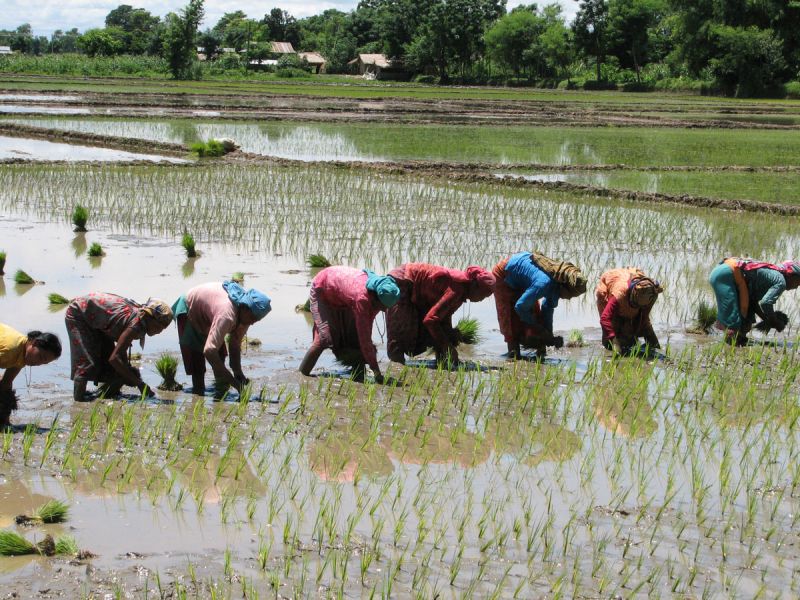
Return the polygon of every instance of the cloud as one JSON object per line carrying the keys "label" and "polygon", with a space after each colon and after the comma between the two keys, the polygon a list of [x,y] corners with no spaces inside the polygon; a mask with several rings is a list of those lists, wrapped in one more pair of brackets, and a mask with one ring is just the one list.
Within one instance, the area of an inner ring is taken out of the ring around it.
{"label": "cloud", "polygon": [[[3,9],[0,13],[0,29],[13,29],[24,23],[30,23],[35,34],[48,36],[56,29],[66,30],[76,27],[81,31],[104,25],[105,16],[120,4],[126,3],[139,8],[144,8],[161,17],[172,11],[178,11],[188,0],[40,0],[34,4],[29,0],[2,0]],[[259,19],[274,6],[281,8],[298,18],[310,16],[332,8],[348,12],[356,7],[358,0],[275,0],[271,2],[252,0],[207,0],[205,4],[205,19],[201,28],[213,26],[224,13],[242,10],[250,17]],[[568,20],[572,19],[577,9],[577,1],[561,0],[565,9],[564,13]],[[508,9],[521,4],[529,4],[531,1],[509,0]]]}

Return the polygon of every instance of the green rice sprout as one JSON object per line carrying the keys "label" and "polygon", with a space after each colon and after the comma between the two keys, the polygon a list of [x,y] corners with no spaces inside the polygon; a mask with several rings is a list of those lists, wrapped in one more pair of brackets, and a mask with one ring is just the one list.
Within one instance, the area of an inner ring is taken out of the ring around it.
{"label": "green rice sprout", "polygon": [[481,338],[479,334],[480,325],[477,319],[473,318],[461,318],[456,325],[456,329],[459,333],[461,338],[461,342],[465,344],[473,345],[479,342]]}
{"label": "green rice sprout", "polygon": [[717,320],[717,312],[716,307],[703,300],[701,300],[697,305],[695,317],[691,327],[687,330],[691,333],[707,334],[713,327]]}
{"label": "green rice sprout", "polygon": [[14,279],[15,283],[22,285],[31,285],[37,282],[28,274],[24,270],[18,269],[14,275]]}
{"label": "green rice sprout", "polygon": [[55,545],[55,552],[57,555],[72,556],[77,556],[80,551],[76,541],[74,537],[67,535],[57,538]]}
{"label": "green rice sprout", "polygon": [[312,268],[325,268],[331,266],[330,262],[327,258],[320,254],[312,254],[307,257],[307,264]]}
{"label": "green rice sprout", "polygon": [[95,242],[90,245],[88,252],[88,257],[101,257],[105,255],[105,253],[100,243]]}
{"label": "green rice sprout", "polygon": [[197,256],[195,245],[195,240],[193,236],[189,233],[185,232],[182,237],[181,245],[185,249],[187,257],[193,258]]}
{"label": "green rice sprout", "polygon": [[176,391],[181,389],[181,385],[177,383],[175,378],[177,373],[178,361],[176,357],[169,353],[162,353],[155,363],[156,371],[162,376],[163,380],[159,387],[160,390]]}
{"label": "green rice sprout", "polygon": [[33,517],[37,520],[43,523],[60,523],[66,521],[68,516],[69,508],[68,504],[59,500],[53,499],[45,503],[34,512]]}
{"label": "green rice sprout", "polygon": [[0,530],[0,556],[18,556],[34,554],[38,553],[37,547],[21,535],[13,531],[5,530]]}
{"label": "green rice sprout", "polygon": [[6,261],[7,256],[5,251],[0,251],[0,275],[4,275],[4,269]]}
{"label": "green rice sprout", "polygon": [[69,304],[70,300],[67,298],[57,293],[52,293],[48,295],[48,300],[50,305],[64,305]]}
{"label": "green rice sprout", "polygon": [[310,303],[310,298],[305,301],[305,303],[299,304],[295,307],[296,312],[306,312],[310,313],[311,312]]}
{"label": "green rice sprout", "polygon": [[190,150],[198,156],[202,158],[209,157],[219,157],[226,154],[226,145],[220,141],[211,139],[205,142],[196,142],[189,145]]}
{"label": "green rice sprout", "polygon": [[235,272],[234,272],[231,279],[236,283],[240,285],[244,285],[245,276],[243,272],[239,271]]}
{"label": "green rice sprout", "polygon": [[89,214],[87,208],[81,205],[76,205],[73,210],[72,217],[72,222],[75,227],[73,231],[78,232],[86,232],[86,226],[88,219]]}
{"label": "green rice sprout", "polygon": [[583,347],[585,346],[585,342],[582,331],[577,329],[574,329],[570,331],[566,345],[567,347],[574,348]]}

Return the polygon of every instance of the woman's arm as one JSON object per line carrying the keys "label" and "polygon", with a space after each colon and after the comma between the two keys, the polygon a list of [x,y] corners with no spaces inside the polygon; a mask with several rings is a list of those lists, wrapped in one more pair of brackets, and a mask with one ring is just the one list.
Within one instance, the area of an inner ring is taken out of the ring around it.
{"label": "woman's arm", "polygon": [[0,391],[10,391],[13,386],[13,382],[17,375],[20,373],[21,369],[17,368],[10,368],[5,370],[2,378],[0,381]]}
{"label": "woman's arm", "polygon": [[146,385],[141,378],[137,370],[130,365],[127,358],[127,353],[133,341],[137,339],[141,336],[141,332],[137,330],[137,326],[131,326],[124,330],[121,336],[117,341],[109,359],[109,363],[125,384],[139,388],[140,391],[144,392]]}

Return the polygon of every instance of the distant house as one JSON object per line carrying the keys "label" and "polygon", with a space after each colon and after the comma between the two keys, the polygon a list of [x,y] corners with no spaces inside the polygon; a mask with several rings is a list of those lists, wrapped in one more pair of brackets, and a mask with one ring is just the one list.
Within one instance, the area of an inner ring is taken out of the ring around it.
{"label": "distant house", "polygon": [[11,46],[0,46],[0,55],[9,55],[13,53],[10,47]]}
{"label": "distant house", "polygon": [[301,52],[297,55],[306,61],[315,73],[320,73],[324,68],[326,61],[323,56],[316,52]]}
{"label": "distant house", "polygon": [[271,52],[274,54],[295,54],[295,50],[290,42],[277,42],[274,41],[270,42],[271,48]]}
{"label": "distant house", "polygon": [[387,59],[385,55],[381,54],[359,54],[357,58],[348,63],[357,73],[367,78],[371,78],[383,80],[409,80],[410,74],[406,72],[401,61]]}
{"label": "distant house", "polygon": [[196,47],[197,58],[199,61],[203,61],[207,60],[207,56],[204,47]]}

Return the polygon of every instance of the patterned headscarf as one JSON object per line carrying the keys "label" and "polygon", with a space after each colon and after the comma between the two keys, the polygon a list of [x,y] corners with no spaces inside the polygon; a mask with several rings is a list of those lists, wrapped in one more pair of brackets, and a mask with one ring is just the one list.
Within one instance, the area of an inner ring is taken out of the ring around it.
{"label": "patterned headscarf", "polygon": [[151,298],[143,305],[142,305],[140,310],[142,314],[152,319],[163,328],[165,328],[169,325],[173,318],[173,313],[171,307],[166,303],[159,299]]}
{"label": "patterned headscarf", "polygon": [[367,274],[368,278],[366,284],[366,289],[376,293],[380,301],[385,307],[390,308],[399,301],[401,293],[399,288],[394,278],[388,275],[378,275],[370,270],[364,269],[363,271]]}
{"label": "patterned headscarf", "polygon": [[659,294],[663,292],[663,288],[659,282],[647,277],[640,277],[632,279],[629,285],[629,296],[631,303],[638,307],[645,308],[652,306],[655,302]]}

